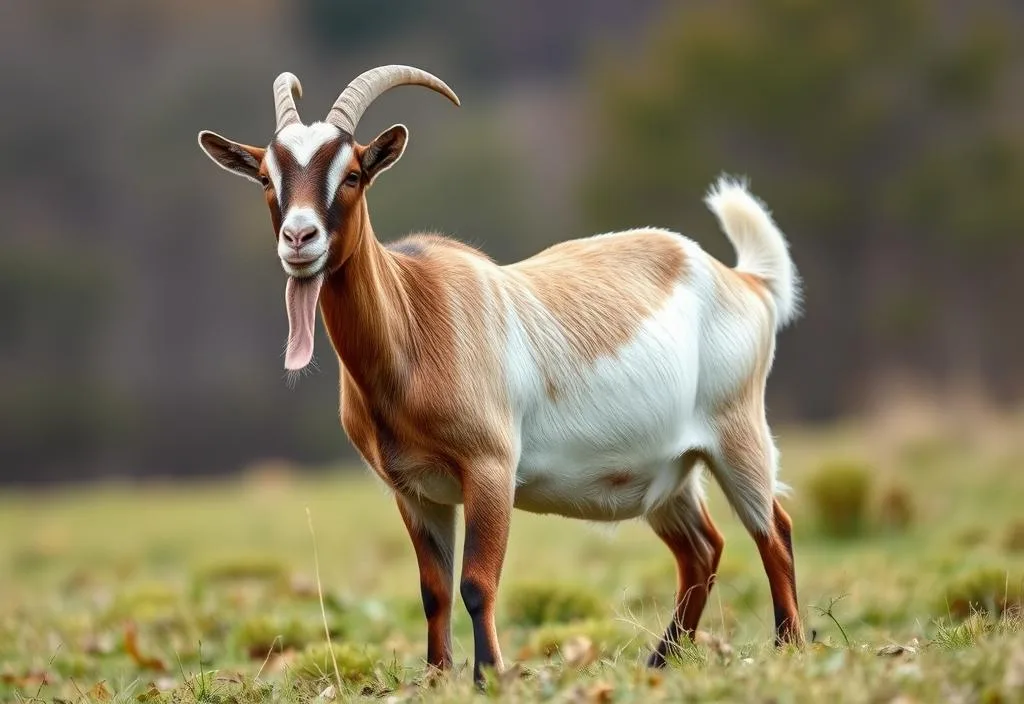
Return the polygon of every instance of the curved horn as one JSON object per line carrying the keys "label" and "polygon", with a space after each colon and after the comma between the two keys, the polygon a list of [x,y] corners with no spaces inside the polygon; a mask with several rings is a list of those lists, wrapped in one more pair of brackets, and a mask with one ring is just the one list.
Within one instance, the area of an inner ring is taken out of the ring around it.
{"label": "curved horn", "polygon": [[388,65],[366,71],[350,82],[339,96],[328,114],[326,121],[353,135],[360,119],[371,103],[387,90],[402,85],[420,85],[431,89],[443,95],[453,102],[456,106],[460,105],[459,98],[445,83],[435,76],[418,68],[400,65]]}
{"label": "curved horn", "polygon": [[296,76],[288,71],[280,74],[274,82],[273,89],[275,102],[276,124],[276,131],[288,125],[300,122],[300,120],[295,103],[295,98],[302,98],[302,87]]}

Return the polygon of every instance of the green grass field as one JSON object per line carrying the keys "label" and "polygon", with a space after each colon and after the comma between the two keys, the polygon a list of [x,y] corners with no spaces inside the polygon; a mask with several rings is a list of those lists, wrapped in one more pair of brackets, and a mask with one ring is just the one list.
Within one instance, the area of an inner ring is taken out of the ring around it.
{"label": "green grass field", "polygon": [[[517,664],[510,673],[490,679],[486,695],[516,701],[1024,702],[1024,628],[1020,614],[1024,554],[1024,424],[1019,416],[996,427],[951,425],[928,433],[896,433],[884,423],[814,432],[779,428],[784,478],[795,490],[785,503],[793,519],[801,611],[816,640],[801,651],[772,649],[772,613],[767,583],[753,544],[712,485],[712,512],[728,540],[718,580],[702,624],[704,634],[664,673],[645,671],[642,662],[670,614],[675,569],[668,551],[641,522],[611,528],[517,512],[503,579],[499,627],[506,664]],[[391,499],[365,472],[330,472],[309,478],[282,471],[256,471],[224,483],[112,486],[33,493],[4,492],[0,511],[0,701],[291,701],[372,699],[458,702],[472,698],[470,622],[459,602],[454,609],[456,672],[447,680],[424,681],[425,634],[414,555]],[[315,525],[324,607],[334,646],[333,661],[327,649],[306,507]]]}

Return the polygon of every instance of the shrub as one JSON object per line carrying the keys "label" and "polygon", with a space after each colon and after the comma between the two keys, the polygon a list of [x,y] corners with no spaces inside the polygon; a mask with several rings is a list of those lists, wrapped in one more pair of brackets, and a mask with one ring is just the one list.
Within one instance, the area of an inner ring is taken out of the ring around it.
{"label": "shrub", "polygon": [[598,618],[606,615],[606,608],[603,600],[587,588],[556,583],[517,584],[509,593],[505,607],[505,614],[511,623],[521,626],[533,627],[553,623],[563,623]]}
{"label": "shrub", "polygon": [[956,624],[939,623],[930,644],[945,650],[962,650],[976,646],[979,640],[994,630],[994,626],[991,620],[986,614],[974,613],[961,622]]}
{"label": "shrub", "polygon": [[292,674],[299,679],[316,681],[325,680],[334,680],[334,663],[337,663],[339,673],[344,684],[362,685],[369,684],[376,681],[375,664],[378,660],[376,654],[349,644],[333,644],[333,654],[325,642],[307,648],[294,662],[291,667]]}
{"label": "shrub", "polygon": [[178,590],[169,585],[158,582],[150,582],[135,585],[118,594],[109,608],[104,621],[111,624],[127,619],[142,623],[178,623],[183,620],[182,597]]}
{"label": "shrub", "polygon": [[860,534],[864,530],[868,497],[871,483],[870,473],[866,467],[857,463],[845,461],[835,461],[823,465],[812,478],[808,487],[808,492],[816,513],[820,529],[823,533],[835,537],[852,537]]}
{"label": "shrub", "polygon": [[227,560],[223,560],[207,564],[196,571],[196,577],[200,582],[207,583],[242,581],[275,582],[286,582],[288,575],[286,567],[282,562],[269,558],[258,556],[242,556]]}
{"label": "shrub", "polygon": [[987,528],[980,526],[972,526],[964,528],[953,537],[953,541],[956,546],[964,548],[972,548],[977,547],[985,543],[989,536]]}
{"label": "shrub", "polygon": [[322,625],[312,622],[306,623],[294,618],[290,619],[276,618],[268,616],[259,616],[244,621],[235,629],[234,637],[238,647],[254,658],[264,658],[273,649],[282,650],[301,649],[309,644],[323,639],[324,635]]}
{"label": "shrub", "polygon": [[537,630],[531,637],[528,652],[546,657],[551,657],[562,651],[566,644],[573,643],[583,638],[587,639],[595,651],[595,659],[613,656],[617,651],[631,643],[635,639],[618,622],[610,620],[589,620],[566,624],[550,625]]}
{"label": "shrub", "polygon": [[941,615],[948,613],[950,617],[960,620],[966,619],[976,612],[982,612],[998,617],[1019,612],[1024,604],[1024,596],[1021,576],[1009,575],[1005,570],[994,568],[987,568],[973,571],[950,582],[944,590],[938,609]]}
{"label": "shrub", "polygon": [[1011,552],[1024,552],[1024,520],[1018,520],[1009,526],[1004,543],[1007,550]]}
{"label": "shrub", "polygon": [[903,532],[910,526],[914,518],[914,509],[912,495],[906,487],[898,485],[893,485],[888,487],[881,497],[879,503],[879,521],[883,527],[896,532]]}

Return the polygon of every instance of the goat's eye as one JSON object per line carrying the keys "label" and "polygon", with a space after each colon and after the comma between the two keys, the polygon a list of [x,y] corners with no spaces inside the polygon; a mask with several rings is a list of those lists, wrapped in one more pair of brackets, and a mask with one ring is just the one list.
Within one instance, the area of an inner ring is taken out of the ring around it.
{"label": "goat's eye", "polygon": [[268,188],[271,182],[268,176],[261,173],[258,177],[259,182],[264,188]]}
{"label": "goat's eye", "polygon": [[345,179],[345,185],[352,186],[358,185],[360,178],[359,173],[355,171],[348,173]]}

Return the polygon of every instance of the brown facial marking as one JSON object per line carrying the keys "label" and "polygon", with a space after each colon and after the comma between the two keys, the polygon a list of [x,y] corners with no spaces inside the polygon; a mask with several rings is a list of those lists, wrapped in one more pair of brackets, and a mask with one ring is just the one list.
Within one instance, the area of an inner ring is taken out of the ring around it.
{"label": "brown facial marking", "polygon": [[327,173],[334,158],[343,144],[340,139],[333,139],[322,145],[313,155],[307,164],[303,165],[296,161],[291,151],[287,148],[275,143],[271,146],[281,173],[281,187],[280,198],[282,211],[286,212],[293,207],[308,207],[314,209],[325,222],[329,205],[327,201],[326,188]]}
{"label": "brown facial marking", "polygon": [[276,240],[281,229],[282,223],[282,214],[275,188],[270,178],[269,171],[264,160],[261,164],[259,175],[263,181],[264,195],[271,216],[271,220],[274,239]]}

